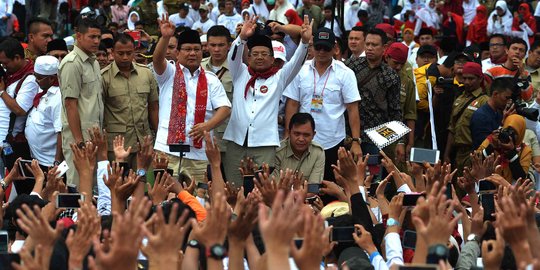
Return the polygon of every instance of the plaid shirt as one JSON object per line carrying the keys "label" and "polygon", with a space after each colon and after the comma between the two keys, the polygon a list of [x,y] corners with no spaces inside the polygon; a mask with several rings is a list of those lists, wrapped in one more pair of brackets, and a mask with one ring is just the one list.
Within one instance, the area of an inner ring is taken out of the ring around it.
{"label": "plaid shirt", "polygon": [[[365,130],[390,121],[402,121],[402,113],[400,101],[400,92],[401,82],[398,74],[385,63],[373,69],[369,68],[366,57],[350,58],[345,63],[348,67],[352,69],[356,75],[361,99],[359,103],[359,108],[361,123],[361,129]],[[362,141],[366,142],[371,141],[362,131]],[[365,79],[369,77],[373,77],[370,79]]]}

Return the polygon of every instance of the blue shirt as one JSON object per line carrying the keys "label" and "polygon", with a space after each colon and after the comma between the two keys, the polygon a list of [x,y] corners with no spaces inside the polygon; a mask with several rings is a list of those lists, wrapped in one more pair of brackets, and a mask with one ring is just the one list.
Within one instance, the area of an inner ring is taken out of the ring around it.
{"label": "blue shirt", "polygon": [[501,126],[502,121],[503,117],[502,113],[494,110],[486,103],[473,113],[470,124],[471,134],[473,141],[473,146],[476,150],[486,138],[490,134]]}

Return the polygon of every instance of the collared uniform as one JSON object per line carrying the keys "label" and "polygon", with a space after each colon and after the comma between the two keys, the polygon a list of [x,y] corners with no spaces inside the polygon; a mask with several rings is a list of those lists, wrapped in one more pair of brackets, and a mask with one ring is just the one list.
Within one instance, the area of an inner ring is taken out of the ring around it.
{"label": "collared uniform", "polygon": [[[136,162],[137,142],[142,142],[147,135],[152,135],[149,122],[148,104],[158,101],[157,83],[150,69],[144,65],[133,63],[129,78],[126,78],[119,69],[114,61],[101,71],[103,87],[104,109],[104,127],[107,131],[108,135],[108,144],[112,145],[114,138],[118,135],[124,136],[125,140],[125,147],[133,147],[128,161],[133,169],[136,167]],[[111,147],[108,155],[110,160],[114,160],[114,154]]]}
{"label": "collared uniform", "polygon": [[[203,146],[199,149],[193,147],[193,143],[191,139],[188,135],[194,125],[195,119],[195,112],[196,90],[200,72],[200,68],[192,74],[188,69],[180,65],[184,74],[187,96],[187,101],[185,127],[186,140],[184,144],[190,144],[190,152],[184,154],[183,162],[198,161],[204,162],[195,162],[195,169],[190,171],[189,165],[184,166],[184,162],[182,167],[186,169],[188,174],[192,176],[202,176],[206,168],[207,160],[204,141]],[[176,65],[168,62],[165,71],[160,75],[156,74],[157,83],[160,90],[159,95],[159,122],[155,145],[155,149],[169,155],[169,158],[179,157],[179,153],[170,152],[167,141],[169,130],[169,124],[173,95],[174,80],[176,69]],[[227,98],[225,90],[216,75],[211,72],[206,72],[208,91],[205,122],[211,119],[214,115],[215,110],[221,107],[231,107],[231,104]],[[177,173],[178,167],[170,162],[169,167]],[[198,182],[203,178],[197,178]],[[177,165],[180,160],[176,160]]]}
{"label": "collared uniform", "polygon": [[60,63],[58,75],[62,97],[62,143],[63,153],[70,169],[67,173],[68,179],[68,183],[78,184],[79,179],[72,160],[72,151],[70,147],[70,143],[76,143],[68,123],[65,102],[65,98],[74,98],[78,100],[78,111],[80,119],[81,130],[84,140],[89,140],[89,135],[87,130],[97,125],[101,128],[103,125],[103,110],[104,108],[102,96],[103,91],[101,75],[99,65],[94,55],[88,55],[75,45],[74,48]]}
{"label": "collared uniform", "polygon": [[[237,38],[233,43],[228,54],[228,63],[233,81],[234,91],[233,105],[230,120],[224,135],[224,139],[230,141],[225,161],[225,172],[228,180],[238,183],[242,180],[237,168],[239,167],[240,161],[246,155],[252,156],[258,164],[265,162],[270,163],[275,155],[275,147],[280,145],[278,130],[278,106],[284,90],[295,77],[301,68],[307,53],[307,44],[300,44],[291,60],[285,64],[281,70],[267,79],[260,78],[256,80],[254,86],[249,88],[245,97],[245,88],[251,76],[248,71],[248,67],[242,62],[242,58],[245,42]],[[261,152],[253,153],[248,152],[257,150],[253,148],[260,148]],[[267,147],[266,150],[260,147]]]}
{"label": "collared uniform", "polygon": [[272,174],[278,178],[280,170],[290,169],[294,171],[302,172],[304,179],[307,179],[309,184],[319,184],[323,179],[325,164],[325,154],[322,146],[314,141],[313,140],[307,151],[300,157],[295,156],[291,146],[289,139],[284,139],[281,143],[280,147],[276,149],[276,157],[274,165],[275,168]]}
{"label": "collared uniform", "polygon": [[412,120],[416,121],[417,117],[416,104],[416,89],[413,76],[412,66],[408,65],[404,65],[398,74],[400,78],[401,85],[400,92],[400,99],[401,107],[403,114],[403,121]]}
{"label": "collared uniform", "polygon": [[[212,65],[210,61],[210,57],[202,59],[201,66],[207,71],[213,72],[218,78],[221,82],[226,93],[228,99],[232,104],[233,100],[233,87],[232,78],[229,70],[227,61],[224,62],[221,67],[217,69]],[[226,118],[223,123],[214,129],[215,135],[218,138],[219,142],[220,151],[223,153],[227,151],[226,147],[227,143],[222,140],[224,134],[230,118]]]}
{"label": "collared uniform", "polygon": [[32,108],[29,113],[26,123],[25,133],[31,152],[32,157],[38,160],[40,165],[47,166],[53,166],[57,149],[57,136],[62,130],[61,114],[62,108],[62,99],[59,87],[53,86],[48,89],[46,94],[42,97],[37,107]]}
{"label": "collared uniform", "polygon": [[[316,69],[314,61],[304,64],[297,76],[284,92],[284,96],[298,102],[300,106],[299,112],[311,114],[315,121],[316,134],[313,140],[318,143],[326,150],[334,147],[344,140],[346,136],[344,114],[346,110],[346,105],[360,100],[356,77],[353,71],[340,61],[332,60],[331,64],[325,72],[320,76]],[[322,104],[319,109],[313,102],[314,99],[322,100]]]}

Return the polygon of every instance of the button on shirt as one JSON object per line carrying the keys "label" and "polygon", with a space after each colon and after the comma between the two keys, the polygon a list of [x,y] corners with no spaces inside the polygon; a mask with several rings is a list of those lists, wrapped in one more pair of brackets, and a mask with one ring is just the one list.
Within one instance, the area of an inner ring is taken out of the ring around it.
{"label": "button on shirt", "polygon": [[281,146],[276,151],[276,159],[275,161],[273,175],[279,178],[279,174],[280,170],[290,169],[294,171],[298,171],[303,173],[303,177],[309,181],[307,182],[311,184],[320,183],[323,179],[325,163],[325,153],[321,145],[313,141],[306,152],[300,157],[296,157],[290,144],[290,140],[286,139],[281,142]]}
{"label": "button on shirt", "polygon": [[301,68],[307,53],[307,44],[300,44],[291,60],[284,65],[282,69],[272,76],[267,79],[260,78],[255,81],[255,85],[248,90],[247,97],[244,96],[246,86],[251,76],[248,71],[248,67],[242,62],[242,58],[244,46],[244,42],[237,38],[233,43],[228,55],[228,64],[233,80],[234,96],[231,116],[226,130],[224,135],[224,139],[235,142],[238,145],[243,145],[246,138],[246,134],[249,134],[247,141],[247,147],[275,146],[279,146],[280,142],[278,132],[278,111],[279,101],[284,90],[294,78]]}
{"label": "button on shirt", "polygon": [[57,143],[57,135],[62,129],[61,117],[62,103],[60,88],[53,85],[41,99],[37,108],[32,108],[27,117],[25,133],[31,151],[32,157],[38,160],[40,165],[48,166],[52,166],[55,159]]}
{"label": "button on shirt", "polygon": [[[24,80],[18,92],[16,99],[17,104],[25,111],[29,111],[32,107],[33,103],[33,99],[38,92],[39,86],[36,82],[34,75],[28,75]],[[0,102],[0,140],[4,140],[8,133],[10,119],[9,114],[10,116],[11,111],[1,99]],[[15,120],[13,131],[12,135],[15,136],[19,133],[24,131],[25,123],[27,116],[17,116]],[[8,95],[13,98],[17,84],[20,82],[18,80],[7,87],[6,91],[3,95],[9,94]]]}
{"label": "button on shirt", "polygon": [[[176,67],[173,63],[167,62],[167,66],[163,74],[156,74],[157,83],[160,90],[159,97],[159,125],[156,137],[155,149],[172,155],[179,156],[177,152],[169,152],[169,147],[167,143],[169,124],[172,102],[173,90]],[[200,68],[192,74],[188,69],[180,65],[184,73],[184,77],[186,85],[187,99],[186,122],[185,129],[186,141],[183,143],[191,145],[190,152],[184,154],[187,159],[202,160],[207,160],[205,152],[205,145],[203,140],[203,147],[199,149],[193,147],[193,143],[191,139],[188,135],[194,124],[195,112],[196,90],[200,72]],[[211,119],[214,114],[214,111],[220,107],[232,107],[227,97],[225,90],[216,75],[210,72],[206,72],[208,87],[208,98],[206,110],[205,121]]]}
{"label": "button on shirt", "polygon": [[[344,113],[346,110],[346,105],[360,100],[356,77],[352,70],[339,61],[333,60],[331,64],[325,72],[320,76],[315,67],[314,61],[304,64],[298,75],[288,87],[283,95],[300,103],[300,112],[311,114],[315,121],[316,134],[314,140],[323,146],[324,150],[334,147],[346,138]],[[314,95],[322,96],[323,102],[322,111],[318,112],[311,112],[311,103]]]}

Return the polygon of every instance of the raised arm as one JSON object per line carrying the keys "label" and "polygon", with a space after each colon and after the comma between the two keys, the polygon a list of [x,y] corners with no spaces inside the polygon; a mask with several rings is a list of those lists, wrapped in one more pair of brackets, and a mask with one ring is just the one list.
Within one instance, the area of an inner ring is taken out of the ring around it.
{"label": "raised arm", "polygon": [[237,38],[233,43],[228,53],[227,59],[229,68],[233,81],[235,81],[240,76],[241,72],[243,63],[242,59],[243,59],[244,46],[248,38],[252,36],[255,32],[257,24],[258,16],[254,16],[248,20],[243,23],[242,28]]}
{"label": "raised arm", "polygon": [[309,22],[309,18],[306,14],[304,17],[304,24],[302,25],[301,36],[301,43],[298,47],[290,61],[286,63],[283,67],[283,69],[280,73],[280,82],[285,84],[280,89],[284,90],[292,81],[296,77],[302,66],[305,60],[307,54],[307,50],[308,44],[312,36],[312,23]]}
{"label": "raised arm", "polygon": [[167,63],[165,57],[167,48],[170,38],[174,35],[175,27],[169,20],[167,15],[165,14],[158,20],[160,29],[162,36],[159,40],[153,55],[153,64],[155,72],[159,75],[161,75],[166,71]]}

